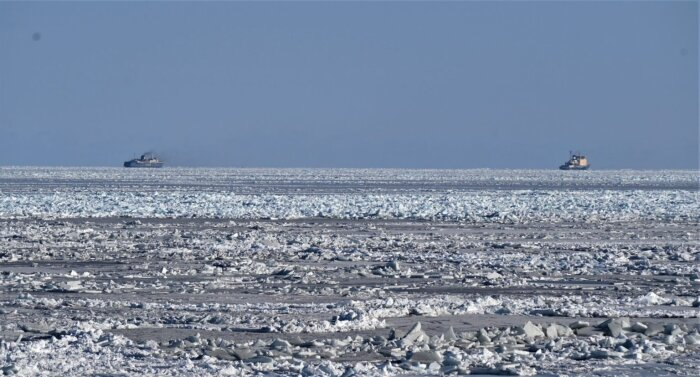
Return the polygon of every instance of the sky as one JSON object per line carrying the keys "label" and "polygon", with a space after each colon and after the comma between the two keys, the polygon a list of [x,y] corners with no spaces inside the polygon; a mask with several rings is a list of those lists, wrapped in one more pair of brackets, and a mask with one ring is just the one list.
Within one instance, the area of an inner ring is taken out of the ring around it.
{"label": "sky", "polygon": [[557,168],[573,149],[587,154],[594,169],[698,169],[698,2],[493,2],[169,2],[122,2],[0,3],[0,165],[120,166],[124,160],[146,151],[158,152],[170,166],[472,168]]}

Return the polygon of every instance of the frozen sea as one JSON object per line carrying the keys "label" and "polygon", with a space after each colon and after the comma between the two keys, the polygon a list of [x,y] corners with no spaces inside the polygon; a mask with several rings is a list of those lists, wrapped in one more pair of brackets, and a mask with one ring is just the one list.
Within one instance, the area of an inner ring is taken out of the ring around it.
{"label": "frozen sea", "polygon": [[0,366],[6,375],[301,375],[310,376],[511,374],[516,375],[697,375],[700,362],[700,174],[696,171],[423,170],[369,169],[228,169],[172,168],[154,169],[2,167],[0,171]]}
{"label": "frozen sea", "polygon": [[462,221],[541,221],[665,219],[684,218],[697,220],[700,207],[697,199],[698,173],[693,171],[597,171],[441,170],[273,169],[199,169],[177,168],[154,169],[92,168],[2,168],[0,172],[0,217],[201,217],[243,219],[273,218],[278,219],[319,218],[368,219],[372,218]]}

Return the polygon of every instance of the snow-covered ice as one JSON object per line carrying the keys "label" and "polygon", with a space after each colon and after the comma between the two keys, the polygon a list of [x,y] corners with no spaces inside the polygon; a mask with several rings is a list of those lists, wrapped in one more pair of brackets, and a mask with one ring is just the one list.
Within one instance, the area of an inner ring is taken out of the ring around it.
{"label": "snow-covered ice", "polygon": [[352,170],[293,170],[171,169],[142,171],[107,169],[73,169],[7,168],[0,171],[0,217],[12,218],[23,217],[207,217],[241,219],[273,218],[278,219],[312,218],[373,219],[411,219],[483,222],[582,221],[624,221],[642,218],[649,220],[698,219],[700,208],[696,194],[697,174],[690,172],[575,172],[528,171],[521,173],[494,170],[472,171]]}
{"label": "snow-covered ice", "polygon": [[319,376],[488,374],[637,375],[692,375],[700,360],[700,233],[699,172],[686,171],[593,171],[583,172],[466,170],[240,169],[183,169],[137,170],[105,168],[17,168],[0,168],[0,365],[4,374],[31,375],[234,375],[271,374]]}

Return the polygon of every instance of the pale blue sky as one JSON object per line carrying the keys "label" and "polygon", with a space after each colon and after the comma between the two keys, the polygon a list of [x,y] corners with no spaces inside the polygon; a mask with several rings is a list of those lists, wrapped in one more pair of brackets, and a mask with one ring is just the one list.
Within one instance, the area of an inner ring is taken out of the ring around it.
{"label": "pale blue sky", "polygon": [[698,168],[698,2],[401,2],[323,3],[318,2],[258,3],[116,3],[4,3],[0,4],[0,165],[115,165],[146,149],[161,152],[171,165],[269,167],[557,168],[572,148],[589,153],[594,168]]}

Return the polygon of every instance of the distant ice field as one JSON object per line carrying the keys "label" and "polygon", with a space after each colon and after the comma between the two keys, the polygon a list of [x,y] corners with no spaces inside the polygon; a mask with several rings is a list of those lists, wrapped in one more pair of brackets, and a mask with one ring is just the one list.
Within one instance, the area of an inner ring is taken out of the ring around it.
{"label": "distant ice field", "polygon": [[418,170],[381,169],[233,169],[171,168],[157,169],[0,167],[0,218],[42,217],[47,218],[90,217],[125,217],[162,218],[201,217],[243,219],[288,219],[311,218],[368,219],[376,218],[488,222],[585,221],[700,220],[698,193],[699,172],[693,171],[591,171],[578,172],[549,170]]}

